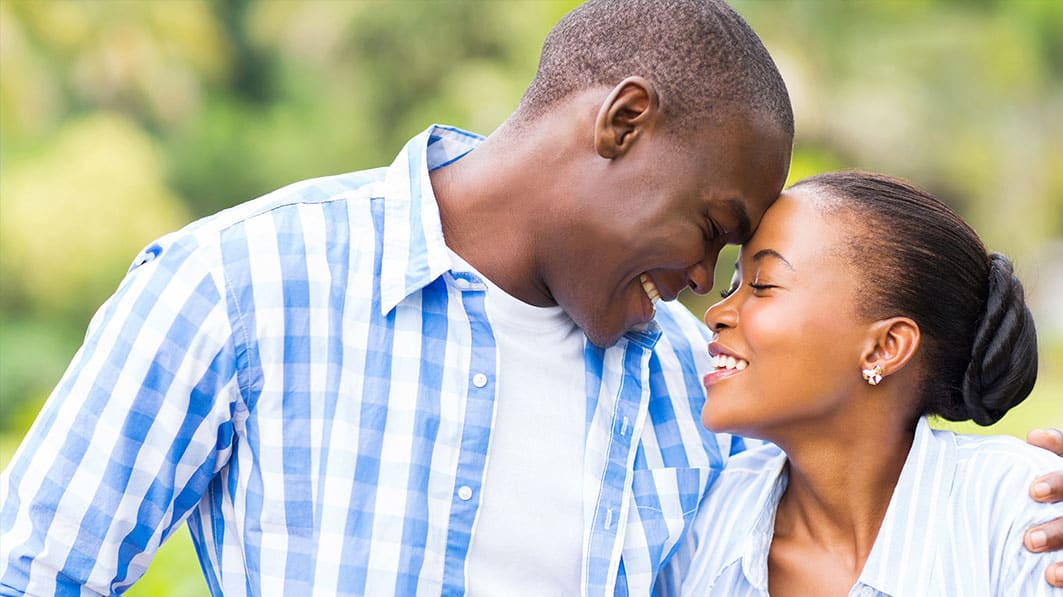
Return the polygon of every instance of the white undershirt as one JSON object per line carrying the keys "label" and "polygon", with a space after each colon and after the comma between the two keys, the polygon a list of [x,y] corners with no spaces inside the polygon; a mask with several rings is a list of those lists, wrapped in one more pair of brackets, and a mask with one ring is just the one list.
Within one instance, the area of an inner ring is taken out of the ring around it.
{"label": "white undershirt", "polygon": [[[485,306],[495,337],[498,359],[494,425],[492,429],[480,507],[467,558],[467,594],[472,596],[579,595],[583,533],[582,479],[586,409],[583,333],[560,307],[537,308],[510,296],[477,272],[487,285]],[[476,272],[473,268],[451,252],[454,269]]]}

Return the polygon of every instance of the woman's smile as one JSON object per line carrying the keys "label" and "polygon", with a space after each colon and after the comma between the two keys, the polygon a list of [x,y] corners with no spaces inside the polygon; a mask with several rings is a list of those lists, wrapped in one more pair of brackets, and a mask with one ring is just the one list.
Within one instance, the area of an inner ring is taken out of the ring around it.
{"label": "woman's smile", "polygon": [[708,349],[713,362],[714,369],[703,377],[703,383],[707,391],[710,386],[720,381],[734,376],[742,372],[749,366],[749,362],[745,359],[732,353],[729,349],[716,342],[710,344]]}

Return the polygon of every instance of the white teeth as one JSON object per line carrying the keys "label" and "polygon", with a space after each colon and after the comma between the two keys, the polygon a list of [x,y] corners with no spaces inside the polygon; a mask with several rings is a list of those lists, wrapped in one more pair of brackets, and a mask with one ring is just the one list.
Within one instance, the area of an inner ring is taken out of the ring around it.
{"label": "white teeth", "polygon": [[652,280],[650,280],[646,274],[640,274],[640,282],[645,292],[653,304],[656,304],[660,299],[660,293]]}
{"label": "white teeth", "polygon": [[744,370],[748,366],[748,362],[742,359],[727,355],[720,354],[713,356],[713,364],[716,368]]}

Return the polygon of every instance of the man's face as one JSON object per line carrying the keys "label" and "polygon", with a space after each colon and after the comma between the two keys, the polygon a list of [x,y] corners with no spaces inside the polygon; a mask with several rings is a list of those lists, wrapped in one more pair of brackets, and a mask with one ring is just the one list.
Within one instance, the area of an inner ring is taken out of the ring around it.
{"label": "man's face", "polygon": [[553,296],[597,346],[611,346],[631,327],[648,322],[655,315],[651,297],[672,301],[685,286],[700,294],[711,290],[717,257],[723,245],[747,241],[764,213],[780,192],[788,170],[792,138],[775,126],[737,117],[731,122],[704,125],[698,130],[673,132],[657,129],[648,131],[623,155],[610,161],[601,171],[588,175],[577,192],[590,198],[575,217],[577,224],[544,275]]}

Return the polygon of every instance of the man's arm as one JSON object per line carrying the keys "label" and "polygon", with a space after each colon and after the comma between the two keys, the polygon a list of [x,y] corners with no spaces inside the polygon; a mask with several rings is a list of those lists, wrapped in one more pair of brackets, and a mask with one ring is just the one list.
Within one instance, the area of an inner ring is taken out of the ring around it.
{"label": "man's arm", "polygon": [[[1033,552],[1058,551],[1063,549],[1063,516],[1029,529],[1025,532],[1024,541],[1027,549]],[[1030,487],[1030,496],[1037,501],[1051,503],[1063,501],[1063,471],[1056,471],[1034,480]],[[1028,443],[1048,450],[1063,457],[1063,432],[1057,429],[1039,430],[1028,432],[1027,439]],[[1045,579],[1054,586],[1063,588],[1063,562],[1057,562],[1045,569]]]}
{"label": "man's arm", "polygon": [[141,259],[90,324],[86,340],[0,479],[0,595],[113,593],[123,590],[142,575],[151,556],[194,508],[215,474],[228,458],[231,442],[231,404],[239,394],[235,373],[235,354],[224,294],[196,251],[175,249]]}

